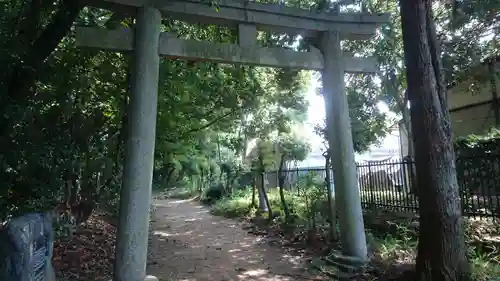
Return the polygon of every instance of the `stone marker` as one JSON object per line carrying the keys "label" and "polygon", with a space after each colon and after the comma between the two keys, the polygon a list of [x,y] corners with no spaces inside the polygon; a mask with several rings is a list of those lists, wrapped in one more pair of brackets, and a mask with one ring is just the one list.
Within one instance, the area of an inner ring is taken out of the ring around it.
{"label": "stone marker", "polygon": [[4,281],[55,281],[55,277],[51,262],[54,236],[52,228],[52,218],[50,214],[30,213],[23,216],[13,219],[0,229],[0,280]]}

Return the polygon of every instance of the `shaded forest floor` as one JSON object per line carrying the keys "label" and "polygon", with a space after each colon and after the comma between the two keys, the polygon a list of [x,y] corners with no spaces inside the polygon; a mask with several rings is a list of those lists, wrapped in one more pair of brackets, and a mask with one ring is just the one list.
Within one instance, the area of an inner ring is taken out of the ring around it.
{"label": "shaded forest floor", "polygon": [[112,277],[116,232],[116,224],[113,220],[101,213],[91,215],[86,226],[79,229],[71,239],[65,240],[55,240],[54,247],[53,264],[58,281],[86,281],[90,280],[101,281],[109,281]]}
{"label": "shaded forest floor", "polygon": [[[291,233],[283,230],[279,224],[267,224],[248,218],[236,219],[228,219],[212,215],[209,208],[200,205],[197,201],[156,198],[154,202],[154,210],[151,220],[151,233],[149,249],[148,274],[155,275],[163,281],[224,281],[243,280],[254,281],[327,280],[328,273],[333,270],[319,258],[329,252],[335,245],[327,245],[321,230],[313,234],[298,230]],[[60,281],[111,280],[116,232],[115,223],[101,214],[91,216],[86,228],[82,229],[69,241],[59,241],[55,243],[54,256],[54,265]],[[367,238],[370,242],[372,263],[368,266],[367,271],[351,280],[404,280],[401,276],[411,268],[414,257],[415,242],[405,238],[412,235],[412,225],[416,219],[390,217],[386,214],[371,214],[364,218],[368,229]],[[472,222],[473,226],[469,230],[469,237],[473,237],[474,247],[484,247],[486,254],[490,245],[500,246],[500,237],[492,235],[492,225],[484,222]],[[377,233],[394,233],[381,239],[375,237]],[[313,272],[312,268],[322,268]],[[408,226],[403,228],[398,225]]]}
{"label": "shaded forest floor", "polygon": [[[250,234],[244,227],[245,222],[210,215],[210,209],[192,200],[154,199],[154,210],[151,220],[151,233],[149,249],[148,274],[156,276],[163,281],[230,281],[237,280],[260,281],[319,280],[327,279],[307,272],[307,265],[311,259],[311,253],[292,247],[276,247],[272,245],[274,240],[262,236]],[[103,216],[93,215],[89,220],[87,227],[80,230],[70,241],[56,241],[54,249],[54,266],[59,280],[85,281],[90,280],[111,280],[116,232],[115,225]]]}

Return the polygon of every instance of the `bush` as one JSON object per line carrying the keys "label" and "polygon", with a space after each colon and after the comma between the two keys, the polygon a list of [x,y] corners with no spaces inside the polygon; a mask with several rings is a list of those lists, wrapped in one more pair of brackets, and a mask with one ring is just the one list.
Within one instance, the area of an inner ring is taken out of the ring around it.
{"label": "bush", "polygon": [[202,203],[211,205],[220,200],[226,195],[226,192],[223,185],[221,184],[214,184],[207,189],[203,198],[201,201]]}
{"label": "bush", "polygon": [[232,196],[223,198],[215,203],[212,207],[212,214],[230,218],[241,217],[252,214],[256,210],[250,208],[251,206],[252,194],[251,190],[241,190],[241,191],[234,192]]}
{"label": "bush", "polygon": [[[311,189],[310,192],[303,191],[299,197],[295,192],[285,190],[285,198],[291,215],[294,219],[294,223],[305,226],[312,216],[315,216],[317,222],[326,223],[326,216],[328,203],[325,196],[318,196],[317,189]],[[222,198],[213,204],[212,209],[213,214],[230,218],[239,217],[250,216],[254,215],[256,209],[251,207],[252,195],[252,190],[248,187],[247,189],[235,192],[232,196]],[[281,202],[278,188],[273,188],[267,192],[272,211],[277,214],[278,220],[284,223],[284,211]],[[317,213],[313,215],[310,209],[313,205]],[[258,205],[258,196],[256,193],[256,202]],[[264,213],[263,216],[266,217],[268,213]]]}
{"label": "bush", "polygon": [[500,130],[495,129],[484,135],[471,135],[465,138],[461,138],[455,142],[455,149],[457,157],[457,175],[462,194],[469,196],[473,194],[478,195],[500,195],[500,188],[497,184],[500,180],[500,172],[498,155],[500,155]]}
{"label": "bush", "polygon": [[468,157],[488,155],[500,155],[500,129],[493,129],[486,134],[482,135],[478,135],[472,134],[466,137],[459,138],[454,144],[455,150],[457,157]]}
{"label": "bush", "polygon": [[[313,218],[317,222],[318,230],[326,223],[328,204],[326,196],[326,191],[319,180],[312,173],[300,179],[300,197],[296,191],[285,190],[285,197],[292,215],[295,219],[293,223],[285,223],[278,188],[272,188],[267,192],[273,213],[279,213],[278,223],[282,223],[282,230],[286,230],[285,225],[303,230],[312,228],[310,222]],[[377,216],[371,219],[365,216],[368,243],[370,247],[383,262],[389,265],[401,262],[415,261],[417,246],[417,233],[412,224],[412,220],[399,223],[387,223],[393,219]],[[467,243],[470,251],[469,256],[472,266],[475,280],[488,280],[492,277],[500,275],[500,264],[496,245],[489,241],[487,246],[493,249],[486,251],[474,243],[472,238],[478,238],[477,234],[471,233],[471,229],[467,230]],[[252,199],[252,192],[251,187],[243,190],[235,192],[232,196],[224,197],[213,204],[212,209],[212,214],[232,218],[250,216],[254,216],[256,209],[251,207]],[[498,229],[490,229],[491,233],[498,233]],[[381,230],[376,226],[384,226]],[[255,199],[258,200],[258,194]]]}

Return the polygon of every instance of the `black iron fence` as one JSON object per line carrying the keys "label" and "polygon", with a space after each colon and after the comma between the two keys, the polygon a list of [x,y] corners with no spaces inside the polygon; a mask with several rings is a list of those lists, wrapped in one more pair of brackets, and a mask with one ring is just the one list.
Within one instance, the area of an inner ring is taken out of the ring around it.
{"label": "black iron fence", "polygon": [[[419,202],[417,195],[417,185],[415,179],[415,163],[411,160],[390,160],[386,161],[369,161],[357,164],[358,184],[360,191],[362,206],[366,209],[381,209],[399,212],[418,212]],[[483,155],[472,157],[461,157],[456,160],[457,176],[460,188],[460,194],[464,216],[485,217],[500,217],[500,156],[494,155]],[[305,188],[302,178],[312,175],[317,178],[316,182],[322,183],[326,176],[325,168],[313,168],[311,169],[296,169],[284,171],[285,181],[284,188],[299,193]],[[266,186],[274,187],[279,185],[277,172],[267,172],[266,177]]]}
{"label": "black iron fence", "polygon": [[363,207],[368,209],[379,208],[392,211],[411,212],[417,212],[419,204],[416,195],[414,175],[414,161],[401,161],[389,160],[387,161],[369,161],[361,163],[357,163],[358,185],[360,190],[361,199]]}

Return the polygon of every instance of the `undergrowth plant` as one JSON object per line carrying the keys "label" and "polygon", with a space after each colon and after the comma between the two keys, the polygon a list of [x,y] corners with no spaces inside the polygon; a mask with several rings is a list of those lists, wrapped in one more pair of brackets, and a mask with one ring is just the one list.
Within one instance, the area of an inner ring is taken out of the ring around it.
{"label": "undergrowth plant", "polygon": [[[390,265],[398,263],[414,263],[417,251],[417,230],[408,223],[396,223],[385,220],[385,231],[371,229],[371,225],[366,221],[367,241],[372,252],[385,264]],[[326,198],[320,189],[316,190],[314,186],[302,185],[300,197],[296,191],[286,191],[285,195],[290,208],[297,219],[294,227],[308,230],[312,227],[311,222],[312,216],[315,220],[317,225],[326,225],[326,217],[321,214],[327,206]],[[478,226],[468,226],[467,237],[469,248],[469,258],[472,265],[474,279],[480,281],[490,281],[492,277],[500,276],[500,249],[493,243],[480,247],[472,242],[478,239],[478,234],[471,229],[478,229]],[[212,207],[213,214],[232,218],[236,217],[253,216],[256,210],[250,207],[252,199],[251,189],[246,189],[234,193],[232,196],[223,198],[215,203]],[[278,189],[270,189],[268,195],[273,210],[283,215],[283,211],[281,207]],[[495,229],[488,230],[493,234]],[[312,183],[304,178],[304,182]],[[281,221],[282,226],[286,223]]]}

